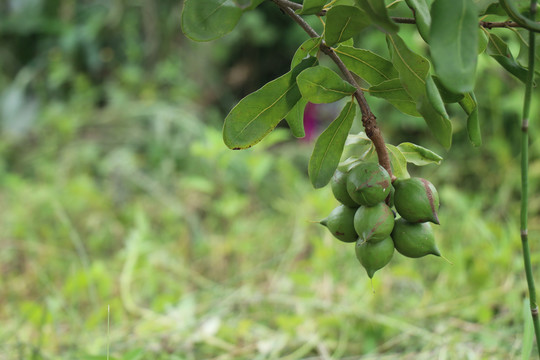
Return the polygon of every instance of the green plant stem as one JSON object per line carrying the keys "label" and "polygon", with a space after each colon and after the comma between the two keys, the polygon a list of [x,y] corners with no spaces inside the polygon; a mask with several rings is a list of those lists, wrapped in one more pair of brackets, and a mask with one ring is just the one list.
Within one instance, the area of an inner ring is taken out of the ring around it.
{"label": "green plant stem", "polygon": [[[530,257],[530,251],[528,239],[528,169],[529,161],[528,156],[529,134],[528,130],[534,73],[535,57],[535,32],[529,31],[528,75],[525,90],[522,123],[521,125],[522,133],[521,176],[521,185],[522,189],[521,196],[521,214],[520,218],[521,238],[524,264],[529,294],[530,307],[536,338],[538,353],[540,358],[540,327],[535,285]],[[536,0],[531,0],[531,19],[534,19],[536,12]]]}
{"label": "green plant stem", "polygon": [[[367,136],[373,143],[378,156],[379,164],[385,168],[393,180],[395,179],[392,172],[390,159],[382,133],[377,124],[375,115],[372,112],[361,88],[356,81],[354,77],[343,62],[331,47],[327,46],[321,39],[320,50],[332,59],[342,72],[348,82],[355,86],[356,90],[354,94],[362,113],[362,123]],[[321,36],[301,17],[295,13],[291,4],[296,4],[286,0],[271,0],[284,12],[288,15],[298,24],[304,29],[309,36],[314,38]]]}

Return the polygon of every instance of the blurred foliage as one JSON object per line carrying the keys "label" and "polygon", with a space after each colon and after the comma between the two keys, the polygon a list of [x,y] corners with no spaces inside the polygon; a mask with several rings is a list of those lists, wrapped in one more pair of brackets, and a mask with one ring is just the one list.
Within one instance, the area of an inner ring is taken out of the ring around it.
{"label": "blurred foliage", "polygon": [[[465,114],[458,108],[449,108],[456,128],[453,148],[447,153],[436,145],[421,119],[405,116],[376,98],[368,97],[391,144],[408,140],[433,149],[445,157],[441,166],[409,169],[413,175],[427,176],[441,191],[441,227],[436,228],[439,246],[452,265],[433,257],[411,261],[398,256],[370,284],[350,247],[337,241],[314,222],[327,214],[336,206],[329,189],[313,191],[305,174],[312,143],[294,140],[284,128],[250,150],[232,152],[223,145],[220,127],[225,114],[240,97],[288,70],[290,57],[306,36],[268,2],[242,19],[238,28],[220,42],[199,45],[182,38],[178,25],[181,2],[172,0],[150,1],[0,0],[0,280],[0,359],[105,359],[109,346],[112,359],[300,359],[337,358],[350,359],[517,358],[521,352],[523,280],[518,225],[520,84],[485,55],[480,58],[477,88],[485,146],[473,149],[464,130]],[[536,126],[532,126],[531,239],[540,235],[539,148]],[[355,41],[384,55],[387,47],[379,35],[368,29]],[[420,37],[402,30],[408,43],[423,46]],[[518,37],[501,29],[497,33],[510,39],[516,51]],[[539,253],[538,243],[533,241],[533,254]]]}

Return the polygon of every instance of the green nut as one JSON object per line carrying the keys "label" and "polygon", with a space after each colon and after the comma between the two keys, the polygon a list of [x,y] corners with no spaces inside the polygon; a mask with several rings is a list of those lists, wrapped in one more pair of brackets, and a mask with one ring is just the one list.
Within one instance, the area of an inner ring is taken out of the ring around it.
{"label": "green nut", "polygon": [[381,241],[390,236],[391,233],[394,226],[394,215],[391,209],[385,203],[381,202],[372,207],[361,206],[357,210],[354,217],[354,227],[360,239],[358,240],[376,242]]}
{"label": "green nut", "polygon": [[432,183],[422,178],[410,178],[408,179],[396,180],[393,185],[395,187],[394,202],[397,211],[402,217],[410,222],[416,223],[429,221],[439,225],[437,212],[439,208],[439,198],[437,190]]}
{"label": "green nut", "polygon": [[358,204],[366,206],[373,206],[385,200],[391,191],[391,180],[387,171],[381,166],[378,164],[369,162],[367,163],[361,163],[350,170],[347,176],[347,191],[352,199]]}
{"label": "green nut", "polygon": [[343,172],[339,170],[336,170],[331,180],[331,188],[335,198],[341,203],[349,207],[353,207],[355,208],[359,206],[350,196],[347,191],[346,181],[347,179],[347,173]]}
{"label": "green nut", "polygon": [[354,242],[359,238],[354,228],[354,216],[356,209],[348,207],[344,205],[339,205],[324,219],[320,221],[320,224],[326,226],[333,236],[342,241],[349,243]]}
{"label": "green nut", "polygon": [[365,269],[369,277],[373,278],[374,273],[388,264],[393,256],[394,246],[392,239],[388,237],[379,242],[357,241],[355,250],[357,258]]}
{"label": "green nut", "polygon": [[442,256],[435,242],[433,230],[429,223],[411,223],[402,218],[395,221],[394,228],[391,235],[396,250],[406,257],[417,258],[432,254],[438,256]]}

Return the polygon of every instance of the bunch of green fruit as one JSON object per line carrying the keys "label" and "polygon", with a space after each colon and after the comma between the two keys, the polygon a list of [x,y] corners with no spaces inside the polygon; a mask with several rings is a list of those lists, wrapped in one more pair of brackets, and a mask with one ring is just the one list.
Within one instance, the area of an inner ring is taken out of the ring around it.
{"label": "bunch of green fruit", "polygon": [[[377,163],[369,162],[361,162],[344,171],[337,169],[331,181],[333,196],[342,204],[337,207],[320,223],[328,228],[332,235],[343,242],[356,243],[356,256],[371,279],[375,272],[388,264],[392,258],[395,249],[404,256],[416,258],[431,254],[441,256],[435,243],[433,231],[429,222],[440,224],[437,213],[439,206],[439,198],[436,188],[428,181],[421,178],[396,179],[393,184],[387,171]],[[396,212],[401,217],[396,220]]]}

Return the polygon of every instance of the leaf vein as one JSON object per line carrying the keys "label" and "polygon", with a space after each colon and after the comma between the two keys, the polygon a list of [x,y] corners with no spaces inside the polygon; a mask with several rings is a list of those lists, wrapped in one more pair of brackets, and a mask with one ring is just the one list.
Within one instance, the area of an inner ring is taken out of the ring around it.
{"label": "leaf vein", "polygon": [[371,68],[378,73],[383,77],[388,80],[390,80],[390,78],[384,73],[372,65],[358,57],[354,56],[350,54],[339,50],[340,49],[335,49],[335,52],[339,53],[345,56],[347,56],[362,63]]}
{"label": "leaf vein", "polygon": [[322,159],[319,163],[318,169],[316,171],[316,176],[317,178],[320,173],[320,171],[323,163],[326,158],[332,143],[333,143],[335,137],[339,131],[342,125],[344,124],[352,110],[354,104],[352,103],[348,103],[351,104],[348,109],[347,112],[343,118],[343,119],[337,128],[325,149],[324,153],[323,154]]}
{"label": "leaf vein", "polygon": [[265,108],[251,120],[238,132],[238,135],[240,135],[256,120],[265,112],[272,107],[279,101],[288,94],[288,92],[297,84],[293,83],[289,88],[271,104],[267,107]]}
{"label": "leaf vein", "polygon": [[393,45],[395,49],[396,53],[399,57],[400,59],[407,68],[423,83],[421,84],[425,84],[425,80],[420,77],[409,65],[404,59],[398,49],[397,50],[397,45],[396,45],[392,36],[389,36],[389,38]]}
{"label": "leaf vein", "polygon": [[311,81],[307,79],[302,79],[301,81],[312,84],[317,87],[321,88],[326,91],[331,92],[347,95],[354,93],[354,91],[348,92],[342,91],[335,89],[328,88],[318,83]]}

